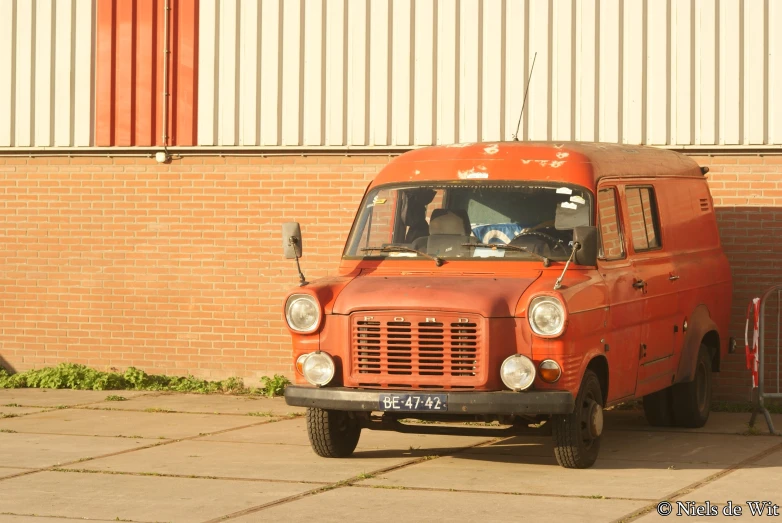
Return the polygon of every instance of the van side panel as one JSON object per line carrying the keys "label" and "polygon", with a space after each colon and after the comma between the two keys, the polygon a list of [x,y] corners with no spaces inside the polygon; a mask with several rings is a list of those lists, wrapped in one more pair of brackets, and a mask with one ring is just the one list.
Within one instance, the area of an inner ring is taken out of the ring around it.
{"label": "van side panel", "polygon": [[701,341],[708,331],[717,330],[720,339],[721,351],[726,351],[727,347],[732,288],[729,265],[721,247],[712,200],[705,179],[691,178],[660,180],[655,185],[660,194],[662,219],[666,224],[667,240],[674,254],[673,260],[675,281],[679,294],[679,335],[676,340],[677,348],[675,355],[675,382],[687,381],[691,378]]}

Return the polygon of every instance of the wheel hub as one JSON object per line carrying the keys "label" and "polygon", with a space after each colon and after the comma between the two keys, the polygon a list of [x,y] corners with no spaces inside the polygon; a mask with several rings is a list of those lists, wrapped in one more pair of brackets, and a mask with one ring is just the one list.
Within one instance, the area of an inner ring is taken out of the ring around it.
{"label": "wheel hub", "polygon": [[588,409],[588,427],[589,433],[592,438],[597,438],[602,434],[603,426],[603,410],[600,404],[591,400]]}

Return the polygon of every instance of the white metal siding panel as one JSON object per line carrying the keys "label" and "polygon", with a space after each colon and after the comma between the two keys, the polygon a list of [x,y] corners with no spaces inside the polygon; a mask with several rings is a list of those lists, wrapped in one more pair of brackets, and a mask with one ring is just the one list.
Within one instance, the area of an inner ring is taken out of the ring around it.
{"label": "white metal siding panel", "polygon": [[419,2],[415,2],[415,18],[414,37],[415,41],[414,56],[414,87],[412,112],[413,120],[413,133],[414,143],[418,145],[425,145],[432,144],[434,140],[434,124],[436,120],[436,105],[435,64],[436,47],[434,38],[437,32],[435,24],[435,2]]}
{"label": "white metal siding panel", "polygon": [[[538,52],[519,139],[572,139],[662,145],[759,145],[782,142],[782,39],[774,29],[782,24],[781,2],[758,0],[462,0],[260,0],[214,0],[202,0],[199,45],[199,143],[225,145],[246,144],[306,146],[402,146],[513,138],[533,57]],[[14,98],[15,110],[32,114],[30,95]],[[33,129],[18,120],[12,136],[33,136]],[[15,4],[17,23],[32,23],[18,0]],[[10,120],[0,120],[0,138],[9,133]],[[18,31],[13,50],[18,58],[21,44]],[[17,89],[30,79],[17,77]]]}
{"label": "white metal siding panel", "polygon": [[344,96],[345,92],[345,63],[346,51],[345,38],[346,34],[344,24],[346,12],[345,0],[331,0],[326,3],[327,15],[326,29],[327,33],[325,65],[326,71],[325,102],[326,115],[325,136],[325,145],[342,145],[345,141],[344,133],[345,109]]}
{"label": "white metal siding panel", "polygon": [[369,123],[370,145],[389,145],[389,110],[391,102],[389,88],[389,56],[391,51],[389,27],[390,23],[390,6],[388,0],[372,0],[369,5],[370,17],[369,80],[370,84],[369,95]]}
{"label": "white metal siding panel", "polygon": [[573,59],[576,63],[575,128],[575,139],[581,141],[593,141],[597,139],[597,132],[596,125],[598,116],[596,110],[599,102],[598,95],[597,74],[599,49],[597,49],[598,37],[596,3],[592,2],[579,2],[577,12],[574,16],[581,22],[576,24],[575,40],[576,44],[576,55]]}
{"label": "white metal siding panel", "polygon": [[459,80],[457,76],[458,66],[458,56],[457,26],[458,22],[457,3],[452,0],[437,0],[438,19],[437,46],[437,132],[436,143],[440,144],[457,142],[458,125],[457,112],[457,99]]}
{"label": "white metal siding panel", "polygon": [[768,142],[774,144],[782,144],[782,87],[782,40],[782,33],[776,29],[782,26],[782,2],[770,2],[767,25],[770,30],[768,36],[769,43],[768,56],[768,103],[769,133]]}
{"label": "white metal siding panel", "polygon": [[303,109],[303,133],[304,145],[322,145],[323,103],[323,94],[324,90],[323,79],[324,54],[325,46],[323,27],[324,17],[322,0],[306,0],[304,6],[304,30],[303,34],[304,44]]}
{"label": "white metal siding panel", "polygon": [[239,141],[241,145],[257,145],[259,128],[258,97],[260,86],[260,66],[258,53],[259,33],[260,27],[259,18],[260,12],[258,2],[254,0],[242,0],[240,8],[240,20],[241,26],[239,43],[241,47],[239,59],[240,77],[240,96],[238,105],[240,117],[240,131]]}
{"label": "white metal siding panel", "polygon": [[[280,99],[281,71],[280,62],[282,54],[281,31],[281,15],[280,0],[265,0],[261,5],[261,35],[260,68],[261,72],[260,89],[260,145],[279,145],[282,113]],[[202,28],[205,22],[200,21]]]}
{"label": "white metal siding panel", "polygon": [[0,76],[0,146],[8,146],[12,145],[14,102],[13,98],[14,86],[12,82],[13,77],[10,73],[14,68],[14,3],[9,1],[0,1],[0,68],[3,72]]}
{"label": "white metal siding panel", "polygon": [[88,0],[0,0],[0,147],[90,146],[92,137],[94,88],[93,49],[94,45],[93,2]]}

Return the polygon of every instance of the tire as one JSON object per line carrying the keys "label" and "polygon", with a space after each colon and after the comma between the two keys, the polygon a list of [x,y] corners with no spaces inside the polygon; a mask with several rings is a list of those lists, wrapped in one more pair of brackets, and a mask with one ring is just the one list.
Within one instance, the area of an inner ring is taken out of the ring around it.
{"label": "tire", "polygon": [[699,428],[705,425],[709,417],[712,394],[712,369],[710,349],[702,343],[699,352],[693,381],[672,385],[672,396],[673,418],[676,426],[690,428]]}
{"label": "tire", "polygon": [[646,419],[651,426],[660,427],[669,427],[674,425],[674,420],[672,406],[672,387],[666,387],[666,388],[643,397],[643,406]]}
{"label": "tire", "polygon": [[564,468],[587,468],[593,465],[598,457],[603,424],[602,411],[603,400],[601,387],[597,375],[592,371],[588,369],[585,373],[579,392],[576,398],[574,413],[566,415],[558,415],[552,416],[552,432],[554,443],[554,451],[557,462]]}
{"label": "tire", "polygon": [[308,408],[306,414],[308,436],[313,450],[318,456],[330,458],[342,458],[350,456],[354,451],[359,440],[361,428],[358,422],[345,411],[327,410],[316,408]]}

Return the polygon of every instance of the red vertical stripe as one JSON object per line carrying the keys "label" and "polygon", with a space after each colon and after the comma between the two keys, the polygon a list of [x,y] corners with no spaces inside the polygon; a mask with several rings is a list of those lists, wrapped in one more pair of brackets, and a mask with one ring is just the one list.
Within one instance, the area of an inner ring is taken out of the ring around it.
{"label": "red vertical stripe", "polygon": [[114,4],[113,0],[99,0],[97,7],[96,78],[96,120],[95,137],[96,145],[112,145],[114,141],[113,102],[114,97],[113,88],[114,81],[113,77],[114,67]]}
{"label": "red vertical stripe", "polygon": [[[97,41],[96,146],[149,146],[162,144],[163,66],[164,0],[98,0],[97,19]],[[196,144],[198,21],[198,0],[169,0],[168,117],[168,145],[192,145]]]}

